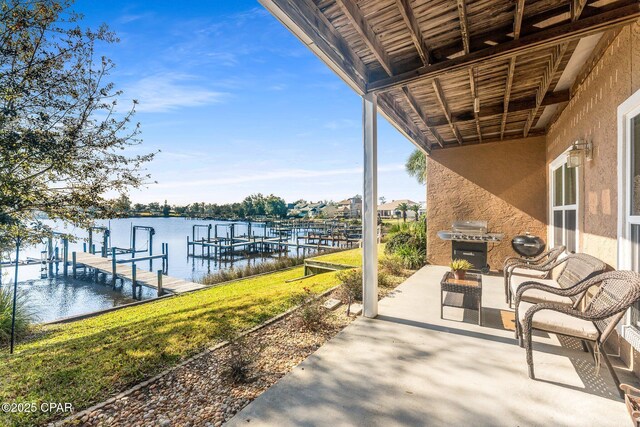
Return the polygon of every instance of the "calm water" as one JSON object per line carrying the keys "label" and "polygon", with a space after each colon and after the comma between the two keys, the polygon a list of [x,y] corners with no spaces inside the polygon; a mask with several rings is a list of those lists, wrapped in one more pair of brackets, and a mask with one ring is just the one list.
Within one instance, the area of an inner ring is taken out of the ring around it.
{"label": "calm water", "polygon": [[[62,264],[59,264],[59,274],[44,279],[40,278],[40,265],[20,266],[18,286],[20,292],[25,293],[30,307],[35,311],[40,322],[47,322],[70,316],[82,314],[134,302],[131,283],[127,281],[115,291],[101,276],[96,284],[94,277],[84,277],[80,275],[76,280],[62,277]],[[169,260],[167,273],[171,276],[196,281],[205,275],[222,269],[263,262],[269,258],[255,257],[247,259],[237,259],[233,262],[187,256],[187,236],[191,237],[194,225],[218,225],[218,236],[227,236],[229,222],[187,220],[182,218],[128,218],[105,221],[99,221],[98,225],[109,227],[111,231],[111,246],[123,248],[131,248],[132,226],[142,226],[153,227],[155,231],[153,238],[153,254],[161,254],[162,243],[168,243]],[[83,250],[83,244],[88,236],[86,230],[67,228],[61,225],[54,225],[55,230],[76,235],[79,241],[70,243],[70,252]],[[45,249],[45,244],[35,247],[25,248],[20,255],[20,259],[33,258],[40,259],[40,252]],[[147,234],[138,230],[136,245],[137,251],[148,251],[149,241]],[[136,264],[139,269],[155,271],[162,267],[161,260],[154,260],[151,267],[147,261]],[[4,287],[13,282],[13,269],[4,268],[2,281]],[[142,294],[135,299],[147,299],[155,297],[155,290],[142,287]],[[248,227],[246,223],[235,223],[235,236],[246,234]],[[252,234],[262,236],[265,230],[261,224],[252,224]],[[93,235],[98,252],[102,244],[102,235]],[[290,254],[295,255],[309,255],[308,250],[303,254],[302,250],[291,249]],[[62,257],[62,242],[55,241],[53,245],[58,247]],[[202,237],[206,230],[198,228],[196,238]],[[140,252],[137,257],[147,256],[147,252]],[[196,254],[200,254],[200,249],[196,247]]]}

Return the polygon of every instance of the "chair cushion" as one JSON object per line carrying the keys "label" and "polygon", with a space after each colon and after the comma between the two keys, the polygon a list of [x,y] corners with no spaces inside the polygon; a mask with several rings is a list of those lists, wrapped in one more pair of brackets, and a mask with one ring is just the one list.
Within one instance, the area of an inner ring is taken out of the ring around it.
{"label": "chair cushion", "polygon": [[511,274],[514,275],[524,276],[532,278],[541,278],[545,277],[548,273],[548,272],[529,269],[525,267],[518,267],[514,268]]}
{"label": "chair cushion", "polygon": [[510,284],[511,290],[515,298],[518,287],[525,282],[529,281],[533,281],[542,284],[550,286],[556,288],[560,288],[556,281],[552,279],[548,279],[534,278],[523,276],[511,276],[510,280]]}
{"label": "chair cushion", "polygon": [[[536,329],[559,334],[576,337],[593,341],[598,340],[599,332],[593,322],[577,318],[564,313],[546,309],[538,312],[533,316],[532,327]],[[534,305],[526,302],[521,302],[519,309],[519,321],[523,326],[525,316],[528,309]]]}
{"label": "chair cushion", "polygon": [[529,289],[521,296],[521,301],[525,301],[531,303],[535,303],[550,302],[565,305],[572,305],[573,301],[569,297],[561,296],[548,292],[538,289]]}

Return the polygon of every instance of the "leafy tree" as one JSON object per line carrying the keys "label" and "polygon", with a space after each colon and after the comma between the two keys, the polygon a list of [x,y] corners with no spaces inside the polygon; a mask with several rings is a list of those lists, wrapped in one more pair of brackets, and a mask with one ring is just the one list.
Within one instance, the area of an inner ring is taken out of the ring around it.
{"label": "leafy tree", "polygon": [[168,204],[166,199],[162,207],[162,214],[164,217],[168,217],[170,214],[171,208]]}
{"label": "leafy tree", "polygon": [[397,209],[401,211],[403,219],[403,222],[406,222],[407,214],[409,207],[407,203],[403,202],[398,205]]}
{"label": "leafy tree", "polygon": [[418,149],[415,149],[410,155],[406,162],[405,167],[406,170],[409,175],[415,177],[420,184],[426,184],[426,158],[425,153]]}
{"label": "leafy tree", "polygon": [[272,194],[266,198],[265,203],[265,211],[266,215],[280,218],[286,216],[288,210],[285,200]]}
{"label": "leafy tree", "polygon": [[409,207],[411,211],[413,211],[415,214],[415,221],[418,221],[419,217],[419,214],[420,206],[416,204],[413,205]]}
{"label": "leafy tree", "polygon": [[122,93],[106,80],[114,64],[106,57],[96,58],[95,43],[116,43],[116,37],[104,26],[95,31],[81,28],[78,23],[81,17],[70,10],[70,0],[4,0],[0,5],[0,236],[25,237],[35,241],[48,232],[38,219],[43,213],[50,218],[64,220],[83,227],[90,225],[95,218],[113,215],[112,203],[104,197],[109,190],[124,194],[129,188],[141,186],[148,177],[141,172],[144,163],[152,159],[153,154],[128,156],[126,149],[141,142],[138,138],[139,125],[131,126],[135,104],[126,112],[117,111],[117,99]]}
{"label": "leafy tree", "polygon": [[118,216],[127,216],[130,214],[132,206],[131,205],[131,201],[126,194],[121,194],[118,198],[113,201],[113,208]]}

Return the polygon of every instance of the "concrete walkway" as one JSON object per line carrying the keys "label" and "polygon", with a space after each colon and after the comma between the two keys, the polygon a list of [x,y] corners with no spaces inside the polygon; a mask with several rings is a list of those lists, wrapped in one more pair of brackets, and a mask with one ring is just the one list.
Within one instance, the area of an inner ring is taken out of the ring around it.
{"label": "concrete walkway", "polygon": [[[621,426],[632,425],[605,365],[597,375],[590,355],[581,351],[578,342],[546,334],[535,337],[534,356],[537,380],[528,379],[524,350],[518,347],[511,330],[512,316],[504,303],[502,277],[483,276],[483,327],[478,326],[476,311],[445,308],[445,320],[440,319],[439,282],[446,268],[427,266],[410,278],[391,296],[381,301],[379,318],[375,319],[358,319],[234,417],[227,425],[234,426],[490,426]],[[620,368],[617,373],[623,382],[635,382],[635,377]]]}

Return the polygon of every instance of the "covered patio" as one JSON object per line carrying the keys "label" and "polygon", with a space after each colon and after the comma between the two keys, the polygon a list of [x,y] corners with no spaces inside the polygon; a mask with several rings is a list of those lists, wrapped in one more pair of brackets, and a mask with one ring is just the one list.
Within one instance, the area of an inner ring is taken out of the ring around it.
{"label": "covered patio", "polygon": [[[502,278],[497,275],[483,277],[483,326],[478,326],[476,311],[445,308],[444,319],[440,319],[440,280],[447,268],[427,265],[397,288],[393,294],[380,302],[380,312],[376,319],[359,318],[229,421],[229,426],[313,426],[470,425],[476,426],[531,425],[623,426],[630,423],[625,407],[605,366],[597,374],[591,355],[583,352],[578,341],[546,334],[533,337],[537,380],[528,379],[524,350],[517,345],[512,332],[512,316],[504,301]],[[617,373],[621,381],[634,383],[636,377],[618,363]]]}

